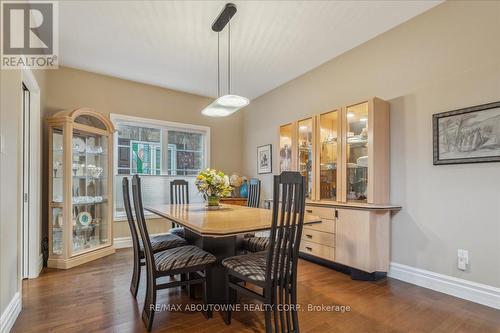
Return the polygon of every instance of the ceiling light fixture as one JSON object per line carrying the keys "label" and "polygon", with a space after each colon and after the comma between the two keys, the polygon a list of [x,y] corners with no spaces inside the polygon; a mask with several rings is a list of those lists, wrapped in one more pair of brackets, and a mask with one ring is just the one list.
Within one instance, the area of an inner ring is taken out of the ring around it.
{"label": "ceiling light fixture", "polygon": [[[227,3],[224,8],[214,22],[212,26],[213,31],[217,32],[218,44],[217,48],[218,52],[217,58],[217,99],[201,111],[203,115],[214,117],[223,117],[228,116],[249,104],[249,100],[244,97],[232,94],[231,93],[231,81],[230,42],[231,35],[230,22],[231,19],[235,14],[237,10],[235,5],[231,3]],[[227,24],[228,26],[228,91],[226,95],[220,96],[220,41],[219,34],[223,29]]]}

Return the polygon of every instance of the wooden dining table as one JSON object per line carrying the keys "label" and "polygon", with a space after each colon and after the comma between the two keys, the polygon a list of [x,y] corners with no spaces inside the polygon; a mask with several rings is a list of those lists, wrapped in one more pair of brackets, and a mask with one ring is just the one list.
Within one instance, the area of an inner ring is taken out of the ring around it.
{"label": "wooden dining table", "polygon": [[[209,304],[221,304],[225,303],[226,282],[225,277],[225,270],[221,263],[223,259],[239,254],[241,250],[241,243],[246,234],[270,229],[272,221],[272,210],[226,204],[222,204],[219,209],[208,209],[204,203],[193,203],[191,204],[155,205],[143,207],[148,211],[184,227],[186,240],[191,244],[195,245],[211,253],[217,257],[217,262],[207,270],[207,300]],[[321,219],[305,212],[304,224],[321,223]]]}

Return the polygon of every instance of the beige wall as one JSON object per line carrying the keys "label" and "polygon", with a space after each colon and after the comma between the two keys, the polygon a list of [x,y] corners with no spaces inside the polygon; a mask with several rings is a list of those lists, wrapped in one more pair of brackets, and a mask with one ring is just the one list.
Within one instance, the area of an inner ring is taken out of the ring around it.
{"label": "beige wall", "polygon": [[[392,261],[493,286],[500,287],[500,163],[445,166],[432,166],[432,114],[500,100],[500,1],[470,2],[447,2],[346,53],[254,100],[244,111],[245,134],[244,143],[244,163],[246,175],[256,175],[256,146],[273,143],[273,170],[277,172],[278,142],[277,128],[280,124],[375,96],[388,100],[391,106],[391,202],[403,206],[403,210],[394,216],[392,226]],[[465,273],[456,269],[457,253],[458,248],[469,249],[470,267]],[[270,198],[272,191],[271,175],[263,175],[263,198]]]}
{"label": "beige wall", "polygon": [[20,287],[20,268],[18,259],[20,242],[20,199],[21,155],[18,150],[21,145],[21,102],[22,98],[21,89],[21,70],[0,70],[0,131],[3,141],[4,153],[0,154],[0,313],[1,315]]}
{"label": "beige wall", "polygon": [[[213,118],[202,116],[200,110],[211,102],[210,98],[200,96],[157,87],[65,67],[61,67],[57,70],[53,70],[48,73],[47,83],[48,87],[43,117],[47,117],[56,111],[64,109],[71,109],[81,106],[89,107],[105,114],[114,113],[154,119],[208,126],[211,128],[211,167],[221,169],[228,173],[241,171],[242,167],[242,114],[238,113],[226,118]],[[116,225],[114,238],[128,236],[128,230],[125,222],[115,222],[122,225]],[[164,226],[164,232],[168,228],[162,220],[156,220],[151,227],[155,230],[161,231],[160,225]],[[44,194],[47,190],[47,184],[44,185]],[[43,151],[48,151],[46,145]],[[45,160],[44,166],[48,165]],[[46,143],[46,133],[44,139]]]}

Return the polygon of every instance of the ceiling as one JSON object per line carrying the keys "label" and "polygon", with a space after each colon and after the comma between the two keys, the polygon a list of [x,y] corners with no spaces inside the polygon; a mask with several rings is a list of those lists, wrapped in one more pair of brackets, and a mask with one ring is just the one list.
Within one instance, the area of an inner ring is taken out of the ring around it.
{"label": "ceiling", "polygon": [[[211,30],[211,25],[226,1],[66,1],[60,3],[60,64],[67,66],[164,87],[211,97],[217,96],[217,34]],[[437,5],[440,1],[406,1],[235,1],[238,11],[231,21],[231,50],[232,92],[253,99],[284,83]],[[226,67],[227,27],[221,34],[221,82],[222,94],[226,93]]]}

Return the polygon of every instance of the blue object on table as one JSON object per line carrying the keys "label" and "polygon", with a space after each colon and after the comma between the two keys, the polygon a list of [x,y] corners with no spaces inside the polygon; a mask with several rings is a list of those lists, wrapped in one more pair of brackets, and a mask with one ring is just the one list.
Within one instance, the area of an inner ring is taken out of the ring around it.
{"label": "blue object on table", "polygon": [[240,187],[240,196],[243,198],[247,198],[248,196],[248,187],[246,179],[243,184]]}

